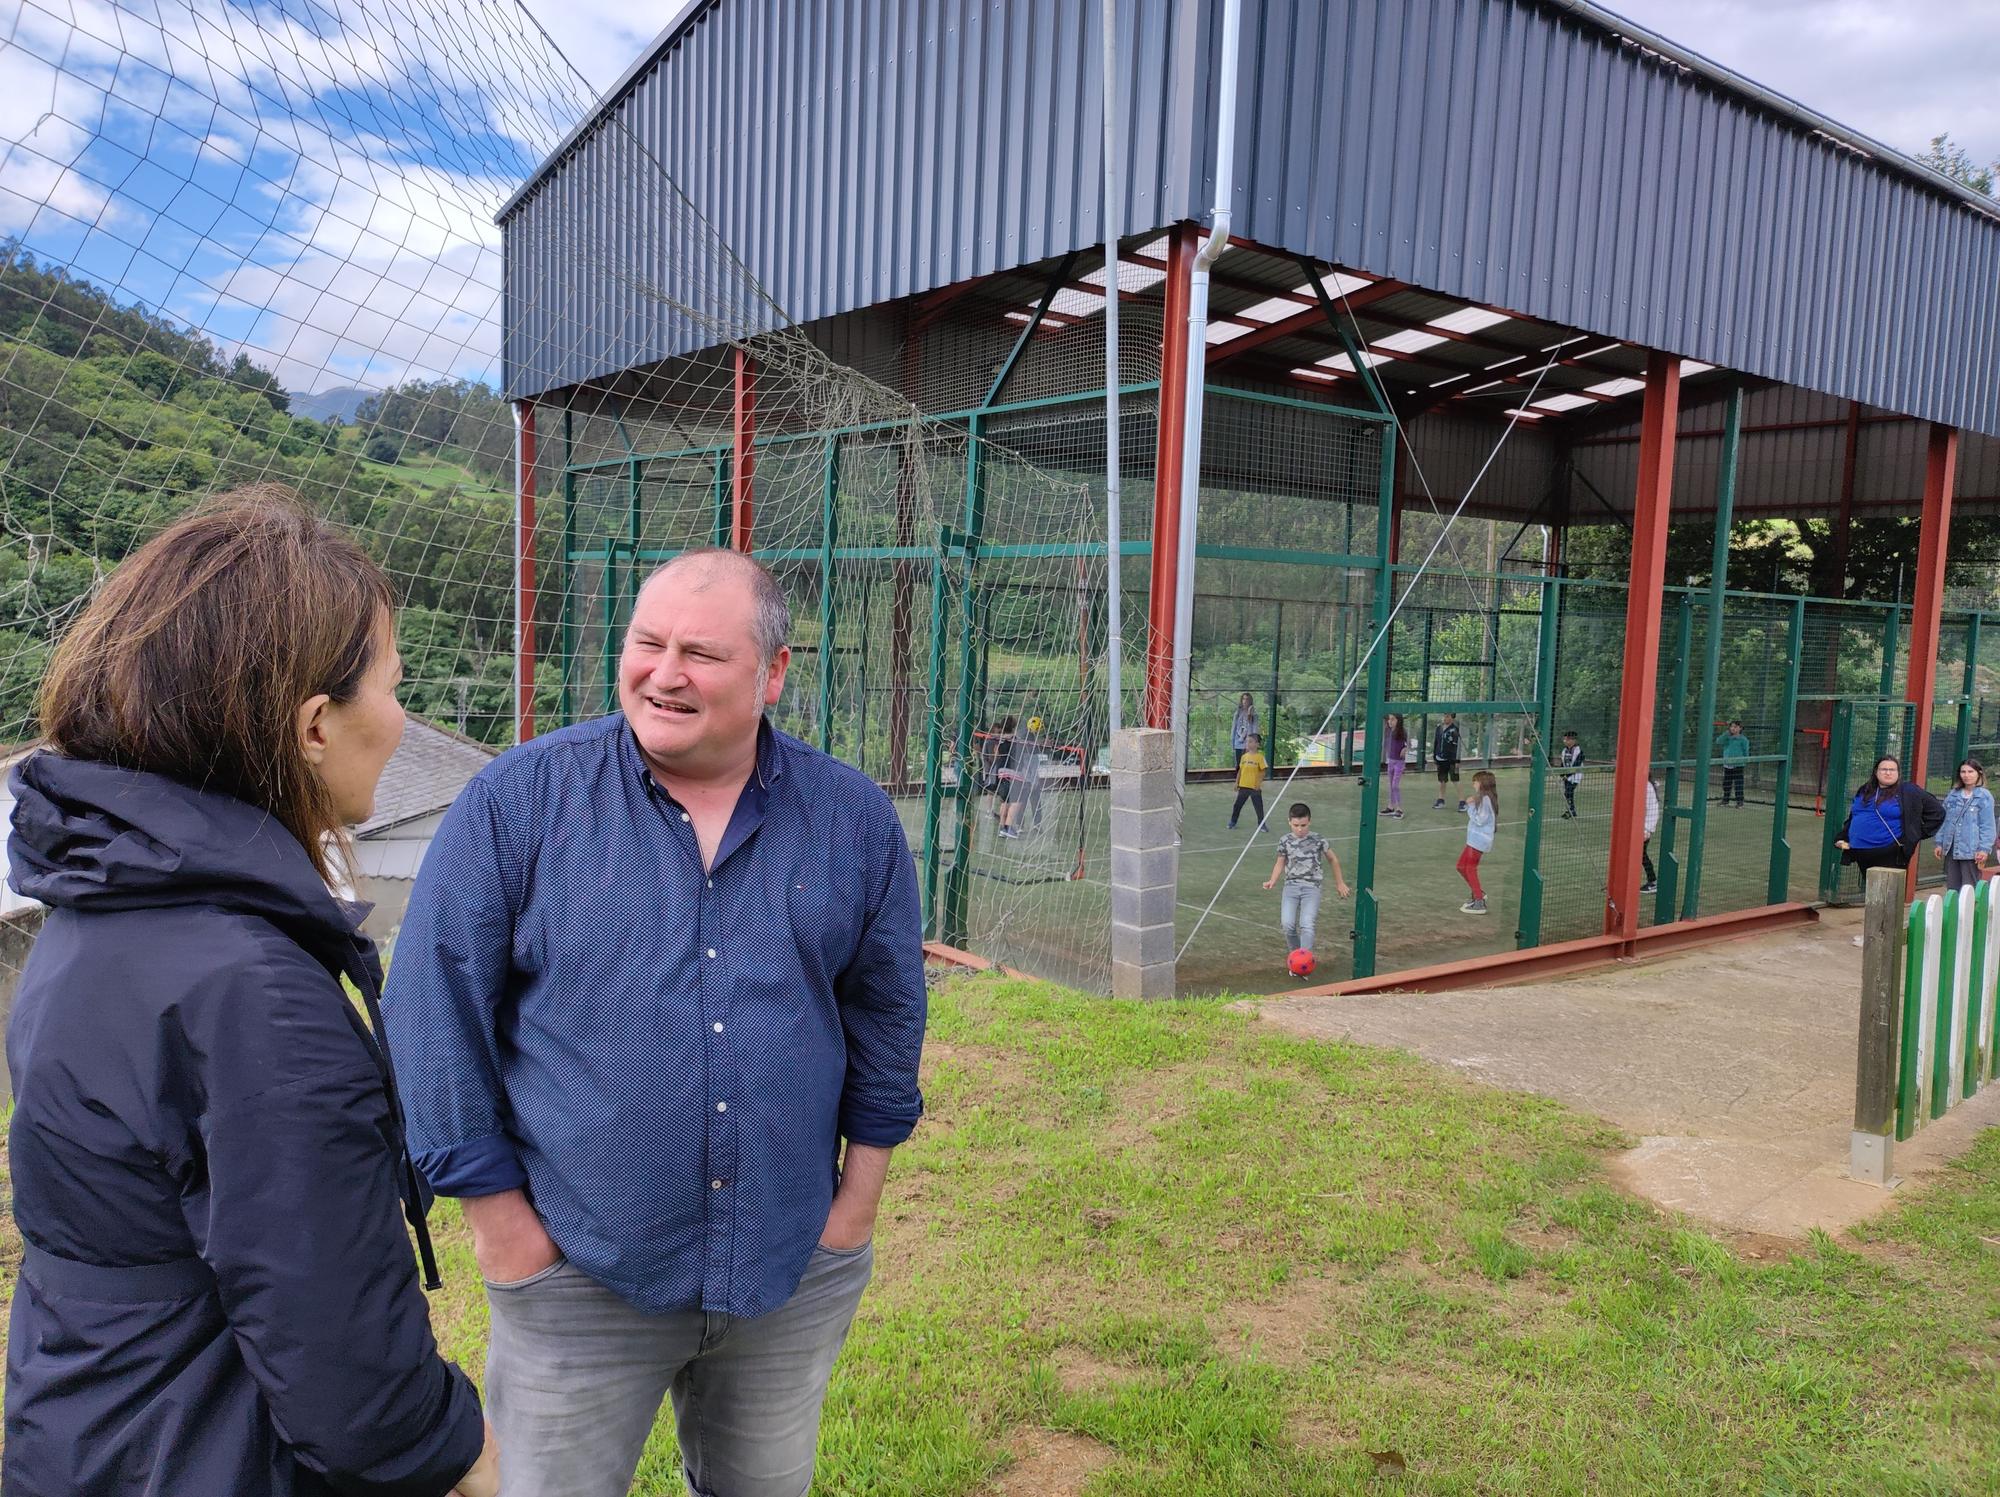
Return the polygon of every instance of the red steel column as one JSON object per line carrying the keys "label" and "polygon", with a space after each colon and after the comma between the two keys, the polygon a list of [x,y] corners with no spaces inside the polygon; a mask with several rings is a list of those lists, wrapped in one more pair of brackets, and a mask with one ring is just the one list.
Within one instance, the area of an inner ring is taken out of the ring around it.
{"label": "red steel column", "polygon": [[1604,931],[1630,942],[1637,936],[1640,912],[1641,852],[1644,840],[1645,786],[1649,775],[1662,618],[1662,606],[1680,379],[1680,359],[1654,350],[1648,354],[1633,527],[1621,699],[1618,723]]}
{"label": "red steel column", "polygon": [[1186,385],[1190,372],[1187,325],[1194,251],[1194,231],[1184,223],[1170,231],[1169,268],[1164,287],[1163,339],[1158,408],[1151,546],[1144,723],[1151,728],[1170,728],[1177,560]]}
{"label": "red steel column", "polygon": [[[1925,780],[1935,703],[1937,658],[1945,584],[1947,552],[1960,437],[1956,428],[1934,424],[1930,427],[1921,515],[1918,568],[1910,634],[1907,700],[1915,705],[1915,724],[1903,772],[1921,784]],[[1911,866],[1907,890],[1914,897],[1917,867]]]}
{"label": "red steel column", "polygon": [[533,697],[536,671],[536,629],[537,589],[535,563],[536,519],[536,447],[534,403],[524,399],[515,403],[517,423],[516,480],[516,572],[517,742],[524,742],[535,736]]}
{"label": "red steel column", "polygon": [[739,346],[734,351],[732,441],[732,547],[747,554],[753,547],[754,521],[753,509],[756,364],[747,351]]}

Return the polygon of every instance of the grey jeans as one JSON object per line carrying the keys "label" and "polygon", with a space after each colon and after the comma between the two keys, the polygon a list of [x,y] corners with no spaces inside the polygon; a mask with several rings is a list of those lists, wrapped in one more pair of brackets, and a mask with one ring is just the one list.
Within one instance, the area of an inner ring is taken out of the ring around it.
{"label": "grey jeans", "polygon": [[1282,885],[1281,918],[1289,948],[1311,950],[1314,944],[1316,920],[1323,891],[1323,884],[1287,881]]}
{"label": "grey jeans", "polygon": [[511,1286],[488,1283],[491,1329],[486,1371],[487,1410],[501,1449],[502,1497],[625,1497],[664,1397],[671,1393],[687,1488],[696,1497],[800,1497],[810,1489],[823,1397],[836,1359],[872,1271],[872,1244],[847,1254],[816,1247],[797,1291],[778,1309],[751,1319],[693,1310],[654,1314],[639,1310],[564,1262]]}

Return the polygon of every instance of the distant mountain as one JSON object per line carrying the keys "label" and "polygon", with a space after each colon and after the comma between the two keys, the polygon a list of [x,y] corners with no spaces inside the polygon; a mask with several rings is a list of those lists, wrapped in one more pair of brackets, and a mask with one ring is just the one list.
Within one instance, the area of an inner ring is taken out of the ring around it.
{"label": "distant mountain", "polygon": [[357,387],[343,386],[312,394],[292,393],[289,398],[289,410],[293,415],[324,422],[333,421],[352,423],[359,406],[372,393]]}

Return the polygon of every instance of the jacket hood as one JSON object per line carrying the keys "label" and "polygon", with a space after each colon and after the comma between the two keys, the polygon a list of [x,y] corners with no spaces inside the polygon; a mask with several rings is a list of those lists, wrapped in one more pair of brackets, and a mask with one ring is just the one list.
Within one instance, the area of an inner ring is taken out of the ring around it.
{"label": "jacket hood", "polygon": [[99,911],[190,905],[211,905],[266,917],[334,969],[346,969],[357,960],[356,907],[337,901],[292,833],[268,813],[228,795],[199,790],[165,777],[41,751],[17,764],[9,781],[16,803],[9,842],[9,882],[18,893],[52,907]]}

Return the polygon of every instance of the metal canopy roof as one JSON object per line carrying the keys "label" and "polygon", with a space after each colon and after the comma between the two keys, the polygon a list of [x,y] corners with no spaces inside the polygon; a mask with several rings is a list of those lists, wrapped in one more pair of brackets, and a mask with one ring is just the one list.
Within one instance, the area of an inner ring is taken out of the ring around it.
{"label": "metal canopy roof", "polygon": [[[1501,358],[1546,356],[1533,339],[1550,328],[1586,335],[1545,378],[1537,421],[1598,405],[1636,364],[1604,343],[1640,345],[1917,417],[2000,435],[2000,221],[1987,205],[1920,166],[1590,5],[1550,0],[1245,0],[1236,229],[1258,244],[1411,288],[1361,311],[1387,379],[1493,400],[1513,388]],[[666,264],[690,217],[633,214],[629,179],[645,148],[790,318],[804,323],[1030,265],[1098,242],[1097,6],[1026,0],[995,7],[950,0],[712,0],[669,32],[505,210],[509,391],[533,395],[698,347],[691,324],[632,306],[630,267]],[[1217,0],[1121,0],[1128,224],[1141,231],[1205,215],[1211,168]],[[1342,375],[1313,340],[1289,341],[1218,286],[1214,355]],[[1509,324],[1452,318],[1468,306],[1509,311]]]}

